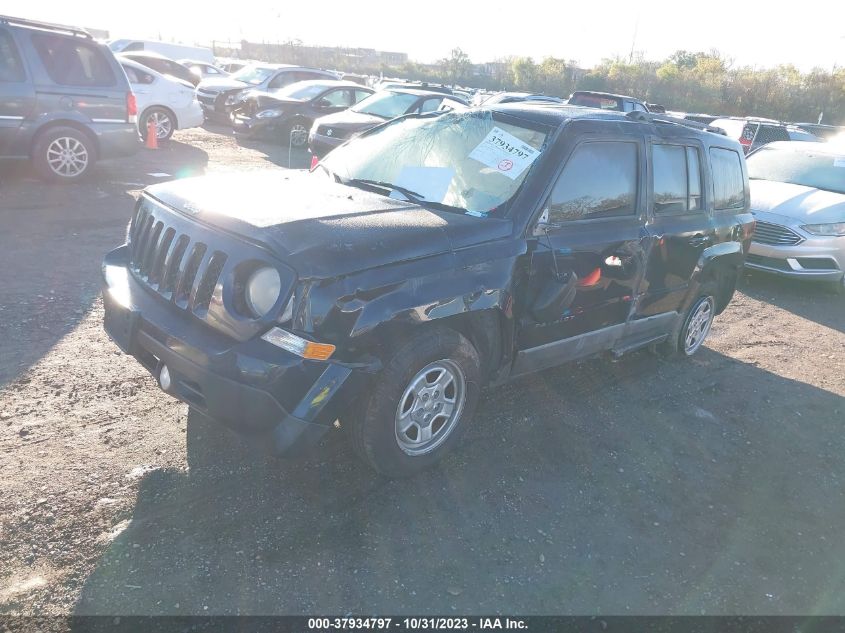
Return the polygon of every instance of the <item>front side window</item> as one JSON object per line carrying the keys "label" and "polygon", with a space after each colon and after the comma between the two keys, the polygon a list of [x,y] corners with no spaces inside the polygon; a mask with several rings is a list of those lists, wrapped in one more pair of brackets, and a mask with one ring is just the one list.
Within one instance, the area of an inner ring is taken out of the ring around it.
{"label": "front side window", "polygon": [[478,215],[497,215],[506,212],[507,205],[529,173],[541,154],[549,131],[545,126],[530,127],[524,120],[485,110],[463,113],[451,112],[436,116],[416,116],[398,119],[372,131],[332,151],[320,164],[336,179],[353,184],[365,180],[387,189],[394,185],[413,193],[412,198],[447,206],[451,210]]}
{"label": "front side window", "polygon": [[334,90],[324,94],[320,101],[325,103],[320,104],[328,107],[348,107],[351,103],[351,91],[347,89],[343,89],[341,90]]}
{"label": "front side window", "polygon": [[114,84],[115,78],[107,59],[96,46],[78,38],[70,38],[44,33],[33,33],[32,38],[33,44],[50,78],[58,84],[74,86],[110,86]]}
{"label": "front side window", "polygon": [[362,90],[357,90],[357,88],[354,92],[355,98],[355,104],[370,96],[372,93]]}
{"label": "front side window", "polygon": [[678,145],[657,144],[652,146],[653,176],[653,210],[655,214],[683,213],[701,209],[701,176],[697,148]]}
{"label": "front side window", "polygon": [[423,113],[437,111],[439,107],[442,100],[441,98],[432,98],[424,100],[420,107],[420,112]]}
{"label": "front side window", "polygon": [[744,181],[740,156],[736,151],[719,148],[710,148],[710,155],[711,166],[713,175],[714,193],[714,208],[718,210],[741,209],[745,203],[745,196]]}
{"label": "front side window", "polygon": [[25,80],[25,74],[21,60],[18,54],[17,49],[9,33],[5,31],[0,31],[0,82],[19,82]]}
{"label": "front side window", "polygon": [[638,171],[638,145],[632,142],[602,142],[586,142],[576,148],[566,165],[552,192],[549,207],[549,218],[551,222],[629,216],[636,214]]}

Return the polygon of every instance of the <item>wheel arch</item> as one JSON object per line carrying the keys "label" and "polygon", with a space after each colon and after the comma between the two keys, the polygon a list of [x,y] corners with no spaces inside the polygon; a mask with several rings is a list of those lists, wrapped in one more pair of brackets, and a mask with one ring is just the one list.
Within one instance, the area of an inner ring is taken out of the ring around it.
{"label": "wheel arch", "polygon": [[52,130],[61,127],[68,127],[74,129],[82,134],[90,141],[95,154],[93,158],[95,162],[100,154],[100,148],[98,136],[83,124],[73,119],[51,119],[39,127],[32,137],[32,142],[30,146],[30,158],[35,158],[35,149],[42,138]]}
{"label": "wheel arch", "polygon": [[167,106],[162,104],[151,104],[146,106],[138,118],[139,133],[140,132],[140,128],[148,112],[153,109],[161,109],[166,111],[169,116],[171,116],[174,123],[174,131],[180,130],[179,125],[178,117],[174,110]]}
{"label": "wheel arch", "polygon": [[743,266],[745,257],[741,242],[730,241],[714,245],[704,250],[699,260],[688,297],[688,301],[694,300],[701,288],[707,285],[714,285],[716,289],[716,314],[723,312],[729,303],[734,293],[739,273]]}

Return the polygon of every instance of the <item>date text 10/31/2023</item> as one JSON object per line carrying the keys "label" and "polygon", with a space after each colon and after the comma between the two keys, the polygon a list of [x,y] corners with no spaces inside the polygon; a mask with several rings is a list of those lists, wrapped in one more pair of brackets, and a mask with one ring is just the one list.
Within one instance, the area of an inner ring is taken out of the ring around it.
{"label": "date text 10/31/2023", "polygon": [[308,629],[312,631],[347,630],[388,630],[395,631],[442,630],[524,630],[528,628],[525,621],[517,618],[485,617],[466,618],[462,617],[409,617],[401,618],[379,617],[362,618],[349,617],[308,618]]}

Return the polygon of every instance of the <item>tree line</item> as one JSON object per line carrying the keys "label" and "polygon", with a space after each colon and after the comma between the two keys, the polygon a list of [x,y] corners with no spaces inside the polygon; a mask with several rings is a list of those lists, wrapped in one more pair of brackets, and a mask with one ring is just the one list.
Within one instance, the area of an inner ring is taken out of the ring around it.
{"label": "tree line", "polygon": [[592,69],[580,69],[575,61],[552,57],[536,62],[530,57],[510,57],[487,64],[473,64],[468,55],[459,48],[453,49],[450,55],[434,64],[406,63],[400,66],[377,65],[361,60],[330,54],[297,42],[249,51],[267,60],[342,69],[347,72],[405,78],[475,88],[532,92],[565,97],[575,90],[595,90],[629,95],[647,102],[664,105],[667,109],[727,116],[758,116],[787,121],[816,122],[821,115],[824,123],[845,125],[845,68],[815,68],[804,74],[791,64],[765,69],[735,65],[733,60],[716,50],[705,52],[677,51],[662,61],[647,60],[640,54],[627,58],[606,59]]}

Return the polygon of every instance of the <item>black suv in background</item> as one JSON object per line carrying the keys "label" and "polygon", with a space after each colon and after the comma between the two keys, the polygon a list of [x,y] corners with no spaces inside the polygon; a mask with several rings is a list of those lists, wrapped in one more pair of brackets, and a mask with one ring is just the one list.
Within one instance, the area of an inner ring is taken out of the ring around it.
{"label": "black suv in background", "polygon": [[124,245],[109,253],[103,263],[105,327],[114,342],[148,368],[165,391],[208,416],[283,454],[306,449],[335,426],[344,429],[354,450],[380,473],[410,475],[434,463],[453,446],[472,420],[482,387],[602,352],[618,355],[650,345],[686,358],[702,347],[714,317],[728,306],[753,233],[747,174],[740,144],[730,138],[640,112],[625,114],[564,106],[510,104],[491,108],[404,116],[372,129],[331,152],[314,171],[203,177],[152,186],[140,197]]}
{"label": "black suv in background", "polygon": [[136,103],[125,74],[107,47],[94,41],[86,31],[75,28],[0,16],[0,158],[31,159],[39,174],[48,179],[63,181],[77,180],[86,174],[97,159],[131,155],[140,146],[136,124]]}

